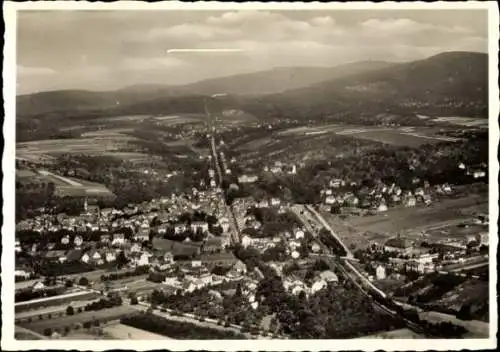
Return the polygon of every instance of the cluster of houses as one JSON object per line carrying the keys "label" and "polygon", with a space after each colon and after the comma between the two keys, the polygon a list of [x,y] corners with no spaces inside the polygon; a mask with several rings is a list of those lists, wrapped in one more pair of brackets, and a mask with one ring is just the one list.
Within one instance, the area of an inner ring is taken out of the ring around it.
{"label": "cluster of houses", "polygon": [[327,208],[332,206],[356,208],[367,209],[372,209],[381,212],[388,211],[388,206],[401,204],[407,207],[413,207],[420,203],[430,205],[437,194],[452,194],[452,187],[447,183],[431,187],[428,182],[424,181],[422,187],[418,186],[421,182],[421,179],[414,177],[412,183],[417,186],[414,190],[405,190],[393,183],[389,185],[379,181],[374,187],[359,186],[354,182],[348,184],[342,179],[333,179],[329,181],[328,187],[320,191],[323,201],[323,207]]}
{"label": "cluster of houses", "polygon": [[297,172],[297,168],[296,164],[286,164],[280,161],[275,161],[272,165],[268,166],[264,166],[263,171],[265,172],[269,172],[276,175],[285,174],[291,175],[295,175]]}

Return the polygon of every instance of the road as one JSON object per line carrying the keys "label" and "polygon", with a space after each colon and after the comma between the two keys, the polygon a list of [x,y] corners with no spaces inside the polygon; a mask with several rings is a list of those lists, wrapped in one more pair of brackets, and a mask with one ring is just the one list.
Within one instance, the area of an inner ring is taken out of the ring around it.
{"label": "road", "polygon": [[[222,189],[223,178],[223,174],[221,164],[217,150],[214,135],[216,131],[213,122],[215,118],[210,111],[207,105],[207,101],[205,101],[205,112],[207,116],[209,132],[210,136],[210,147],[212,156],[215,166],[218,177],[219,185]],[[236,217],[232,205],[228,205],[225,199],[223,199],[226,209],[227,214],[229,214],[231,219],[231,225],[233,230],[232,232],[231,239],[234,244],[240,243],[241,239],[240,231]]]}
{"label": "road", "polygon": [[315,218],[322,224],[324,228],[328,230],[329,232],[344,249],[347,253],[346,257],[349,258],[354,258],[354,256],[347,246],[343,242],[341,239],[330,226],[326,220],[311,206],[309,205],[304,205],[305,209],[314,215]]}

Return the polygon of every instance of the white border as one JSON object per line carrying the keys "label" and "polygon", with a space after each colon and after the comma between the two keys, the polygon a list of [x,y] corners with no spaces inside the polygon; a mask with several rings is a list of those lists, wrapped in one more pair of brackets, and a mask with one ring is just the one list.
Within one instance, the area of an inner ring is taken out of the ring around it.
{"label": "white border", "polygon": [[[129,1],[123,1],[111,3],[96,3],[65,1],[43,2],[3,3],[5,27],[5,40],[3,74],[4,85],[3,90],[5,113],[3,136],[5,141],[2,167],[4,175],[3,188],[4,205],[3,210],[2,244],[4,249],[2,255],[2,349],[13,350],[42,349],[79,349],[100,351],[110,349],[124,349],[147,350],[155,349],[184,350],[267,350],[286,351],[321,350],[358,350],[373,351],[381,349],[389,351],[394,350],[434,350],[487,349],[496,347],[497,319],[496,286],[496,249],[498,245],[497,231],[498,207],[498,176],[499,166],[496,155],[498,146],[499,132],[498,120],[499,110],[498,100],[499,92],[497,81],[498,75],[498,32],[499,24],[498,9],[494,1],[481,2],[477,1],[463,2],[435,2],[431,3],[417,2],[398,3],[394,2],[374,3],[367,2],[345,3],[227,3],[211,2],[183,3],[172,1],[157,3],[148,3]],[[483,9],[489,12],[489,128],[490,136],[489,140],[490,224],[490,339],[420,340],[246,340],[242,341],[204,340],[133,341],[127,340],[119,341],[87,340],[83,341],[57,340],[18,341],[13,339],[14,323],[14,305],[12,292],[14,285],[14,236],[15,222],[13,214],[15,166],[14,162],[15,144],[15,107],[16,75],[16,11],[21,10],[175,10],[221,10],[244,9],[289,10],[338,10],[371,9],[390,10]]]}

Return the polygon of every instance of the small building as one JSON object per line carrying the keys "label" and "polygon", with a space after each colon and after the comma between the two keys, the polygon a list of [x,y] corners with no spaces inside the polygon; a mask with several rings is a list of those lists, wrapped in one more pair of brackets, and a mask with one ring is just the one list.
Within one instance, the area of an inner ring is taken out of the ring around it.
{"label": "small building", "polygon": [[376,271],[376,276],[377,280],[382,280],[386,278],[386,270],[384,266],[380,265],[379,264],[376,268],[375,273]]}

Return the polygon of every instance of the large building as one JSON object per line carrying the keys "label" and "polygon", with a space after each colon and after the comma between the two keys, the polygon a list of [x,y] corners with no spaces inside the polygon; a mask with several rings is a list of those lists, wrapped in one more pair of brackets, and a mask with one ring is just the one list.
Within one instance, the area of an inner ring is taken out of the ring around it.
{"label": "large building", "polygon": [[384,246],[384,250],[388,252],[396,252],[402,254],[408,254],[413,248],[413,243],[409,240],[399,236],[390,239],[386,242]]}

